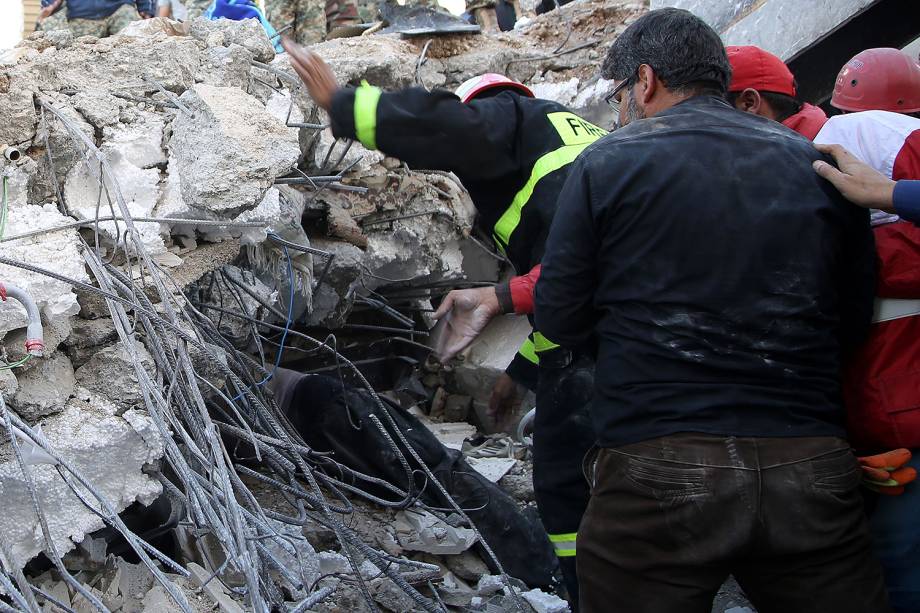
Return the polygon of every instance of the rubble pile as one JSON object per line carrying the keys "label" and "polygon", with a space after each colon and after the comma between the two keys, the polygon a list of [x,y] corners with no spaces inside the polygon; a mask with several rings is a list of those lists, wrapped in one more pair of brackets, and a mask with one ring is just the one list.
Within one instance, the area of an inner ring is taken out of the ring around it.
{"label": "rubble pile", "polygon": [[[120,35],[101,39],[56,31],[36,33],[0,58],[1,284],[22,289],[39,309],[44,342],[35,345],[28,308],[3,294],[0,312],[2,342],[0,456],[0,593],[23,610],[212,610],[357,610],[366,606],[396,611],[447,608],[560,610],[559,599],[516,581],[470,548],[478,538],[459,507],[452,512],[351,503],[354,520],[343,524],[340,494],[311,453],[281,415],[264,386],[278,365],[346,370],[350,381],[378,383],[435,429],[438,422],[484,422],[485,392],[526,333],[526,322],[503,320],[462,365],[453,370],[423,369],[430,300],[463,283],[494,282],[506,270],[473,229],[475,211],[463,186],[449,173],[413,169],[355,143],[337,141],[258,23],[196,20],[187,25],[153,18],[133,24]],[[607,42],[647,8],[643,3],[579,0],[550,15],[523,20],[513,34],[440,36],[430,42],[387,35],[332,40],[312,47],[332,66],[341,83],[451,88],[482,71],[503,72],[533,85],[539,94],[589,111],[609,84],[592,77]],[[516,486],[521,504],[533,506],[526,470],[512,455],[501,463],[485,461],[481,470]],[[406,367],[393,375],[394,349]],[[153,522],[150,509],[164,507]]]}

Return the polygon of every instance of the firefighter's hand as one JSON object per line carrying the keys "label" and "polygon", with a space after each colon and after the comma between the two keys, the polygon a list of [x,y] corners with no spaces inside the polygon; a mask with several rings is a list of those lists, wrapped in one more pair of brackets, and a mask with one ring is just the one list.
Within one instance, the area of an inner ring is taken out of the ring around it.
{"label": "firefighter's hand", "polygon": [[818,150],[833,157],[838,167],[836,168],[824,161],[813,161],[813,168],[818,174],[832,183],[845,198],[862,207],[881,209],[889,212],[893,212],[893,191],[896,183],[859,160],[840,145],[829,145],[815,144]]}
{"label": "firefighter's hand", "polygon": [[517,384],[508,374],[502,373],[495,382],[491,393],[487,415],[499,425],[509,418],[519,406],[523,399],[524,393],[522,387]]}
{"label": "firefighter's hand", "polygon": [[282,46],[288,54],[292,66],[305,85],[310,96],[317,105],[328,112],[332,104],[332,98],[339,88],[336,78],[330,67],[316,54],[286,37],[283,37],[281,42]]}
{"label": "firefighter's hand", "polygon": [[57,0],[47,6],[42,7],[38,15],[38,20],[41,21],[49,17],[55,13],[58,8],[62,4],[63,0]]}
{"label": "firefighter's hand", "polygon": [[502,313],[494,287],[485,287],[451,291],[441,303],[433,317],[442,321],[442,330],[435,348],[436,356],[441,362],[445,363],[469,346],[492,319]]}
{"label": "firefighter's hand", "polygon": [[863,473],[863,485],[881,494],[888,495],[899,495],[903,493],[905,485],[915,480],[917,476],[917,472],[913,467],[905,466],[911,459],[911,452],[906,449],[897,449],[888,452],[871,456],[858,457]]}

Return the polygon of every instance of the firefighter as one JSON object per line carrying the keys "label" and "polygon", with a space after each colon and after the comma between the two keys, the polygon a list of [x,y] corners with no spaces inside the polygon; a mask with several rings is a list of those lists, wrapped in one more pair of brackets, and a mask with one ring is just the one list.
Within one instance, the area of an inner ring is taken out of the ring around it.
{"label": "firefighter", "polygon": [[[478,222],[493,238],[499,250],[506,255],[518,273],[526,273],[539,264],[559,193],[572,163],[582,150],[608,133],[552,101],[536,99],[527,87],[500,75],[488,74],[465,81],[454,94],[443,90],[426,91],[416,87],[388,93],[366,83],[356,88],[340,88],[330,68],[316,55],[287,40],[283,44],[314,101],[329,113],[334,136],[357,139],[366,147],[399,158],[411,166],[455,172],[469,192],[478,212]],[[534,488],[542,520],[557,553],[571,601],[577,606],[577,582],[575,571],[577,529],[590,493],[581,470],[581,460],[594,442],[586,407],[593,385],[593,362],[587,353],[574,355],[535,331],[508,369],[508,374],[533,383],[532,377],[520,375],[540,361],[536,422],[534,428]],[[451,292],[436,315],[450,320],[441,359],[457,354],[497,313],[527,310],[514,297],[526,299],[526,290],[503,286]]]}

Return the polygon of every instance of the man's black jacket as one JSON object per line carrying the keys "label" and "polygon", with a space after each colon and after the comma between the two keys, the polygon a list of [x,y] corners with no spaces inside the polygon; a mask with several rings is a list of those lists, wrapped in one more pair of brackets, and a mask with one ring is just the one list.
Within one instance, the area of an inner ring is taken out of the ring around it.
{"label": "man's black jacket", "polygon": [[445,170],[455,173],[469,193],[478,211],[477,223],[492,236],[519,274],[524,274],[541,261],[549,228],[557,208],[557,200],[573,160],[589,145],[607,132],[578,117],[556,102],[526,97],[509,90],[464,104],[449,91],[412,88],[386,93],[365,84],[358,88],[342,89],[334,96],[330,113],[333,133],[336,137],[357,138],[368,148],[377,149],[416,168]]}
{"label": "man's black jacket", "polygon": [[649,119],[635,122],[590,146],[572,168],[550,236],[536,293],[536,323],[547,336],[564,345],[578,345],[596,331],[599,345],[593,415],[601,446],[615,446],[684,431],[743,436],[843,436],[839,377],[842,348],[865,331],[871,316],[875,262],[867,212],[849,204],[812,170],[811,163],[820,157],[811,143],[780,124],[734,110],[721,99],[702,96],[689,99]]}

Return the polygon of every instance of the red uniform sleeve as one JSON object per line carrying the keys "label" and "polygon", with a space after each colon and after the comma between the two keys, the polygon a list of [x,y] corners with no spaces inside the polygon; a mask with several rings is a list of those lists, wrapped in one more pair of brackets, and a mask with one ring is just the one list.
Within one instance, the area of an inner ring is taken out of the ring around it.
{"label": "red uniform sleeve", "polygon": [[511,297],[515,314],[532,314],[534,310],[534,290],[540,274],[541,266],[539,263],[526,275],[514,277],[509,282],[511,293]]}
{"label": "red uniform sleeve", "polygon": [[907,221],[878,226],[874,229],[876,248],[879,261],[877,295],[884,298],[892,298],[911,299],[920,298],[920,228]]}
{"label": "red uniform sleeve", "polygon": [[920,130],[915,130],[909,134],[895,159],[892,174],[892,179],[897,180],[901,179],[916,180],[920,179]]}

